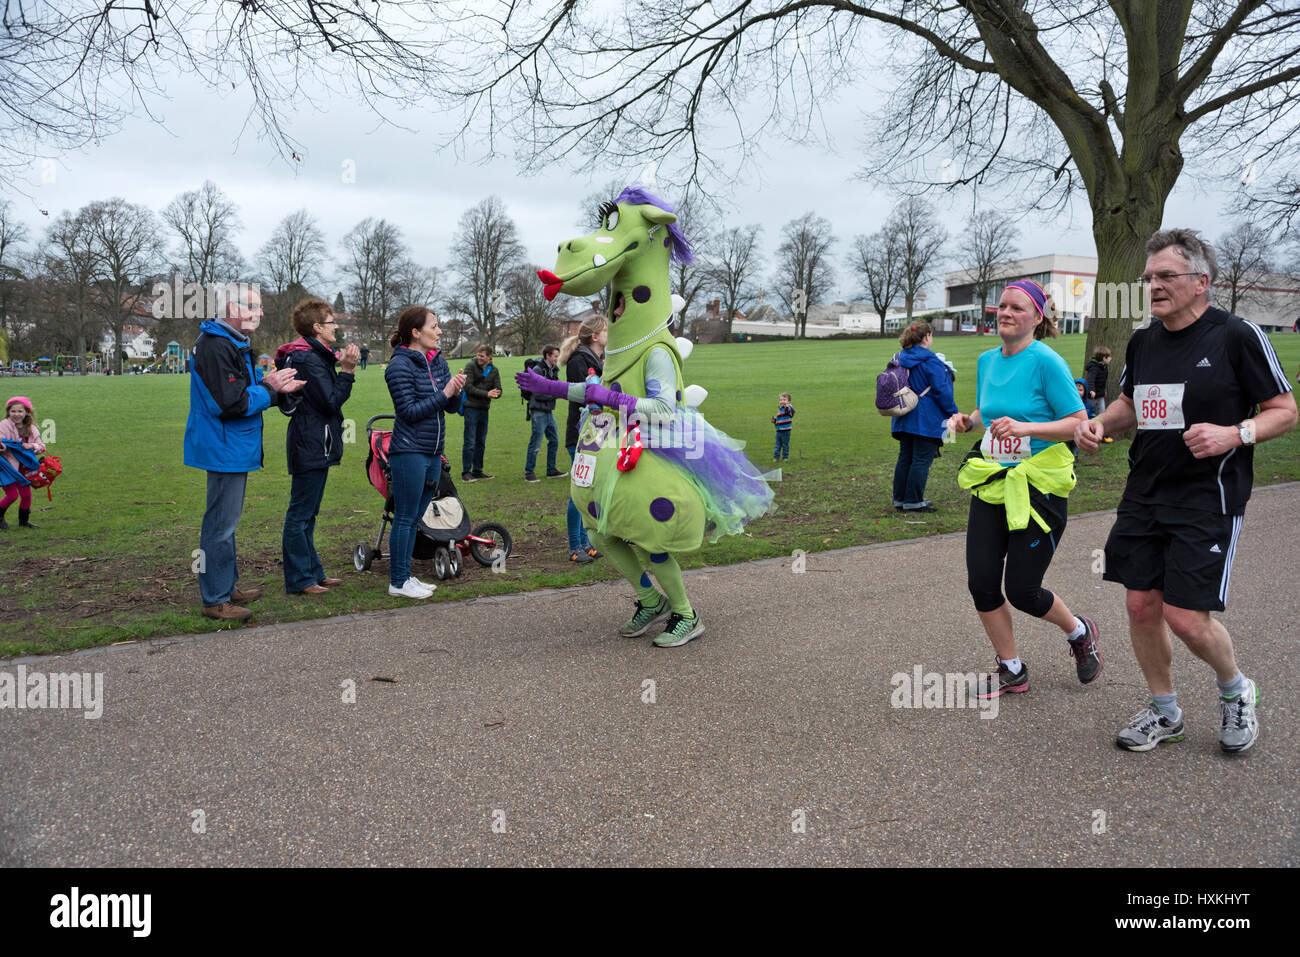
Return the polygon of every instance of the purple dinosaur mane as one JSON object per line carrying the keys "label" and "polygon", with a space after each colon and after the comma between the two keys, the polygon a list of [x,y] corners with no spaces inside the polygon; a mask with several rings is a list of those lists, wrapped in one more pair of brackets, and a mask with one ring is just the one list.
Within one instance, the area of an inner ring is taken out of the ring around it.
{"label": "purple dinosaur mane", "polygon": [[[620,193],[615,202],[631,205],[651,205],[668,212],[676,213],[672,205],[640,187],[627,187]],[[692,263],[694,258],[690,243],[680,228],[680,223],[674,222],[667,226],[670,243],[670,260],[682,264]]]}

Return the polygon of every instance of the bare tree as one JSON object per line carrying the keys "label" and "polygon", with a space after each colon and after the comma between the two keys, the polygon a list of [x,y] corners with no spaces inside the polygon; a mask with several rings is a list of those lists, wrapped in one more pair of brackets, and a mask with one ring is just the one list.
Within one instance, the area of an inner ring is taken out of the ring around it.
{"label": "bare tree", "polygon": [[113,360],[116,373],[121,374],[123,367],[123,337],[126,325],[134,320],[142,325],[151,324],[138,314],[137,307],[149,294],[152,281],[157,278],[165,262],[165,251],[160,235],[160,225],[153,212],[146,207],[114,198],[106,201],[94,201],[82,210],[89,232],[94,258],[94,279],[100,305],[114,334],[115,346]]}
{"label": "bare tree", "polygon": [[755,223],[742,227],[733,227],[718,234],[710,243],[711,253],[707,258],[706,270],[710,288],[720,296],[727,337],[731,335],[734,314],[743,306],[747,308],[758,294],[757,284],[763,258],[759,243],[762,227]]}
{"label": "bare tree", "polygon": [[284,217],[276,227],[269,239],[258,251],[257,262],[263,281],[273,293],[280,293],[294,285],[307,288],[319,282],[327,257],[324,234],[313,215],[304,208]]}
{"label": "bare tree", "polygon": [[1261,301],[1262,293],[1258,288],[1272,268],[1270,254],[1274,244],[1274,237],[1266,230],[1253,222],[1239,221],[1213,245],[1219,267],[1218,284],[1222,292],[1214,294],[1216,299],[1226,293],[1228,311],[1235,314],[1239,304]]}
{"label": "bare tree", "polygon": [[536,275],[537,267],[520,266],[511,270],[504,281],[506,326],[502,331],[518,349],[521,354],[539,353],[543,346],[558,340],[558,301],[547,301]]}
{"label": "bare tree", "polygon": [[3,199],[0,203],[0,329],[8,330],[11,312],[16,299],[17,286],[24,278],[20,263],[23,259],[22,248],[29,237],[27,226],[13,217],[12,202]]}
{"label": "bare tree", "polygon": [[393,279],[393,292],[396,311],[400,311],[410,305],[431,304],[438,295],[441,273],[437,267],[421,267],[412,259],[407,257],[400,262],[394,272]]}
{"label": "bare tree", "polygon": [[835,241],[830,222],[808,211],[802,216],[785,224],[782,230],[783,239],[777,251],[776,275],[774,279],[779,297],[794,318],[797,338],[805,336],[808,306],[822,301],[831,293],[834,276],[830,250]]}
{"label": "bare tree", "polygon": [[284,107],[319,106],[332,94],[359,97],[383,120],[389,111],[423,102],[439,74],[460,68],[440,51],[458,38],[446,7],[431,0],[391,0],[383,4],[298,2],[294,0],[146,0],[141,4],[68,0],[28,0],[5,4],[0,67],[0,183],[15,183],[34,157],[77,148],[117,132],[124,120],[138,110],[158,120],[153,110],[166,102],[163,79],[180,74],[193,75],[226,98],[238,97],[247,103],[248,118],[291,163],[299,160],[302,147],[287,131],[281,113]]}
{"label": "bare tree", "polygon": [[93,290],[97,272],[97,248],[88,211],[90,207],[85,207],[75,215],[65,211],[51,223],[44,241],[37,254],[40,275],[45,281],[37,284],[43,289],[39,299],[39,310],[44,320],[59,327],[79,358],[78,370],[83,376],[86,372],[84,358],[92,346],[98,348],[103,322],[101,314],[96,310]]}
{"label": "bare tree", "polygon": [[849,258],[850,267],[864,285],[867,296],[880,319],[880,336],[885,336],[885,320],[888,309],[895,304],[902,290],[902,255],[896,236],[882,229],[869,237],[861,235],[855,238],[853,250]]}
{"label": "bare tree", "polygon": [[230,282],[239,280],[244,269],[242,257],[232,238],[241,228],[237,206],[213,181],[207,180],[199,189],[182,192],[163,209],[162,217],[175,233],[183,280],[205,284]]}
{"label": "bare tree", "polygon": [[524,248],[518,237],[517,228],[499,197],[490,196],[466,211],[461,217],[458,230],[453,240],[450,269],[458,277],[450,307],[473,323],[487,343],[495,345],[498,337],[502,303],[503,284],[508,273],[520,263],[524,255]]}
{"label": "bare tree", "polygon": [[983,332],[986,306],[1000,278],[1005,278],[1006,264],[1017,256],[1019,231],[1012,216],[990,210],[975,212],[968,221],[958,240],[959,267],[965,270],[972,284],[974,298],[979,302],[980,308],[976,324],[977,332]]}
{"label": "bare tree", "polygon": [[376,221],[368,216],[346,234],[342,242],[344,253],[342,273],[348,281],[347,296],[352,312],[369,336],[383,339],[390,325],[390,318],[399,305],[406,305],[399,297],[399,278],[409,259],[399,228],[383,219]]}
{"label": "bare tree", "polygon": [[911,321],[917,296],[932,276],[947,237],[928,203],[917,197],[907,197],[895,207],[882,229],[897,244],[901,274],[901,291],[905,299],[907,323]]}
{"label": "bare tree", "polygon": [[[872,25],[889,30],[890,66],[902,80],[886,106],[865,176],[922,187],[1012,188],[1023,206],[1053,206],[1082,188],[1091,207],[1101,283],[1127,283],[1142,270],[1145,242],[1162,223],[1165,202],[1190,156],[1204,174],[1239,185],[1251,162],[1291,175],[1300,141],[1300,6],[1268,0],[1112,0],[1102,3],[954,0],[950,3],[865,4],[828,0],[775,0],[758,8],[747,2],[719,8],[687,0],[664,0],[649,11],[641,3],[627,3],[622,16],[611,15],[607,6],[570,3],[544,10],[513,4],[502,21],[483,16],[494,38],[462,72],[461,95],[467,108],[499,122],[515,119],[528,128],[532,167],[574,153],[637,161],[670,156],[683,177],[717,173],[722,157],[742,165],[769,130],[807,140],[819,134],[817,104],[863,67]],[[1129,303],[1124,315],[1097,317],[1088,327],[1088,351],[1102,344],[1121,352],[1141,305]],[[719,120],[738,125],[740,150],[724,153],[706,150]],[[747,109],[750,97],[761,99],[764,110]]]}
{"label": "bare tree", "polygon": [[684,303],[681,313],[681,330],[685,328],[692,306],[705,290],[710,280],[705,264],[709,256],[711,237],[704,233],[703,228],[696,229],[695,218],[702,212],[701,205],[693,196],[689,195],[676,206],[680,228],[691,242],[694,258],[691,263],[676,262],[670,263],[670,275],[671,291],[682,298]]}

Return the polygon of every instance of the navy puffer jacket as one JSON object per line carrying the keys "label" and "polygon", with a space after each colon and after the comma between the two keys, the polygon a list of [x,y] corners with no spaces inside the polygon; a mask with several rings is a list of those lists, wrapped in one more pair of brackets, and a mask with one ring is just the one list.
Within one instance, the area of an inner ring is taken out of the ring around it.
{"label": "navy puffer jacket", "polygon": [[443,390],[452,377],[449,368],[440,352],[435,352],[431,361],[420,351],[400,346],[394,350],[385,371],[385,379],[393,402],[396,419],[389,450],[390,454],[417,452],[428,455],[441,455],[445,442],[444,410],[454,401],[447,398]]}

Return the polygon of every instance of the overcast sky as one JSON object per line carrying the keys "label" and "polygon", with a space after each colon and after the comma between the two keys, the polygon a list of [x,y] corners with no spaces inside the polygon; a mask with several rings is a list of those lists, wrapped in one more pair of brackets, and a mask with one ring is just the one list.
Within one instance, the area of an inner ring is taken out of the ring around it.
{"label": "overcast sky", "polygon": [[[236,93],[213,93],[194,80],[174,80],[166,87],[171,100],[156,108],[166,126],[138,117],[97,147],[61,155],[53,169],[53,183],[35,166],[30,199],[15,195],[15,211],[39,236],[49,222],[39,211],[75,210],[91,200],[120,196],[158,211],[179,193],[212,178],[239,206],[244,227],[236,242],[249,260],[283,216],[303,206],[319,217],[331,254],[338,258],[340,238],[363,217],[385,218],[399,226],[419,264],[445,268],[458,219],[465,209],[494,192],[504,200],[532,260],[549,268],[558,241],[575,236],[581,198],[619,175],[611,166],[554,169],[538,177],[523,177],[509,157],[482,164],[458,161],[451,150],[439,147],[452,122],[434,111],[401,116],[411,130],[386,127],[358,103],[336,101],[327,112],[287,112],[290,130],[308,150],[302,163],[292,168],[245,123],[246,102]],[[889,90],[863,78],[822,106],[827,128],[836,132],[833,151],[765,137],[759,162],[738,181],[712,185],[716,196],[729,210],[724,219],[683,224],[688,234],[757,221],[764,227],[765,285],[775,290],[772,264],[782,224],[810,210],[831,221],[836,238],[837,297],[847,299],[861,291],[843,261],[854,235],[875,231],[899,196],[855,179],[867,117]],[[1078,200],[1070,212],[1031,215],[1021,220],[1021,256],[1055,253],[1095,255],[1088,206]],[[1204,188],[1185,175],[1167,205],[1166,224],[1190,225],[1217,237],[1229,225],[1219,202],[1207,201]],[[970,193],[933,195],[950,233],[958,230],[970,212]],[[942,302],[942,282],[930,286],[930,303]],[[342,182],[347,162],[355,164],[355,183]],[[336,278],[321,292],[332,297],[342,283]],[[671,187],[662,189],[666,199],[677,199]]]}

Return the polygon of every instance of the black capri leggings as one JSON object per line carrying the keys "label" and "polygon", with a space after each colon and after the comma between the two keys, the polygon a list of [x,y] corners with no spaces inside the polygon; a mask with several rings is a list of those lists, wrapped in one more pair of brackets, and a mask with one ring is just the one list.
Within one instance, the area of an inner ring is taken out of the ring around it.
{"label": "black capri leggings", "polygon": [[1006,597],[1017,610],[1041,619],[1050,609],[1054,600],[1053,593],[1041,587],[1043,578],[1063,535],[1067,519],[1067,499],[1057,496],[1035,496],[1034,505],[1048,523],[1051,531],[1045,532],[1031,519],[1027,528],[1021,531],[1009,531],[1004,505],[992,505],[972,495],[967,529],[966,552],[969,591],[979,612],[992,612],[1004,604],[1001,586],[1004,564]]}

